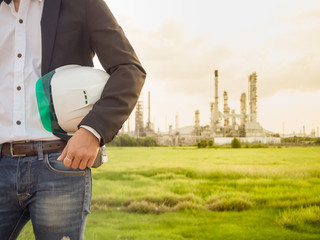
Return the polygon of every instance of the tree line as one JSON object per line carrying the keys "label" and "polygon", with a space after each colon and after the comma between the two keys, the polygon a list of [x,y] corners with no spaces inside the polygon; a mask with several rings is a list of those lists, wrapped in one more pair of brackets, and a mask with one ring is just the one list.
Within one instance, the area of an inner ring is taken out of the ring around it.
{"label": "tree line", "polygon": [[124,135],[118,136],[114,138],[112,142],[108,143],[107,146],[143,146],[147,147],[158,146],[157,141],[158,140],[154,137],[135,138],[128,136],[130,135],[125,134]]}

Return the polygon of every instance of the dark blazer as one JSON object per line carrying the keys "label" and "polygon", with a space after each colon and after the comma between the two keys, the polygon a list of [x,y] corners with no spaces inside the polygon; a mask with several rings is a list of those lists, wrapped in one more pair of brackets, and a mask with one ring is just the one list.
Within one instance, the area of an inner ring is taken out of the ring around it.
{"label": "dark blazer", "polygon": [[105,70],[111,75],[104,89],[100,100],[94,106],[92,110],[82,121],[79,125],[87,125],[95,129],[102,137],[101,145],[111,141],[115,136],[133,109],[137,101],[145,79],[146,74],[139,61],[132,47],[104,1],[102,0],[45,0],[41,23],[42,35],[42,75],[61,66],[69,64],[76,64],[84,66],[93,66],[92,58],[96,54]]}

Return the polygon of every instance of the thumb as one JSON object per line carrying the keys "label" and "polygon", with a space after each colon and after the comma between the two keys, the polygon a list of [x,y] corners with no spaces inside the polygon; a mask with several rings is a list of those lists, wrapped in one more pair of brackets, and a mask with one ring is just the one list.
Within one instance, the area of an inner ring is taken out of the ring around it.
{"label": "thumb", "polygon": [[56,159],[59,161],[60,161],[64,160],[67,155],[67,150],[68,144],[64,149],[60,156]]}

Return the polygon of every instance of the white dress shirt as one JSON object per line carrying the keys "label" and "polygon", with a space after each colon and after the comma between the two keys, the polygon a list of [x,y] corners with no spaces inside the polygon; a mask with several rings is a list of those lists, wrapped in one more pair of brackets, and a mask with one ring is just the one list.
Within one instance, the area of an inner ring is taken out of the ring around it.
{"label": "white dress shirt", "polygon": [[[40,25],[44,1],[42,0],[21,0],[18,12],[15,12],[14,3],[7,4],[3,1],[0,6],[0,104],[0,143],[27,140],[50,140],[59,139],[51,133],[45,130],[41,122],[36,99],[35,86],[36,82],[41,76],[41,58],[42,54],[41,47],[41,27]],[[93,129],[87,126],[81,126],[92,132],[100,140],[100,135]]]}

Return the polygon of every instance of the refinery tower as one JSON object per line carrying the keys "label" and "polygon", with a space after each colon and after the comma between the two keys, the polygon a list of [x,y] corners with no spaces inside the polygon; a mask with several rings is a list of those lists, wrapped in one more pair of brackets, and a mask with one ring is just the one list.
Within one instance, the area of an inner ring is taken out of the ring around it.
{"label": "refinery tower", "polygon": [[[266,135],[264,130],[258,122],[257,119],[257,74],[253,73],[249,76],[248,85],[248,106],[247,103],[247,97],[246,93],[242,93],[240,99],[240,107],[241,105],[240,113],[236,113],[236,110],[231,110],[228,104],[228,93],[224,90],[223,97],[223,111],[219,111],[219,91],[218,87],[219,83],[219,79],[218,70],[215,70],[214,74],[215,78],[214,77],[215,87],[214,92],[215,94],[213,103],[211,103],[210,112],[211,110],[211,133],[212,137],[265,137]],[[247,108],[249,111],[247,114]]]}

